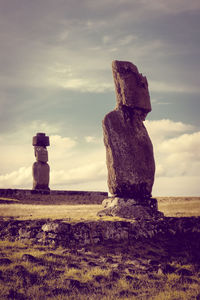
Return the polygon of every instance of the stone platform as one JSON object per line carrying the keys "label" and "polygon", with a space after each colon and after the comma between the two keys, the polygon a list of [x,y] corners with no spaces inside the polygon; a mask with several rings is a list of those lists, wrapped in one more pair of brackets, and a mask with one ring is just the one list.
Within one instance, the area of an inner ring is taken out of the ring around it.
{"label": "stone platform", "polygon": [[4,220],[4,218],[0,218],[0,240],[6,240],[15,241],[19,240],[24,241],[30,240],[35,244],[51,245],[74,248],[84,247],[90,245],[104,245],[111,242],[112,248],[115,243],[122,245],[135,245],[138,240],[149,243],[155,239],[157,245],[164,240],[174,240],[183,243],[187,239],[191,239],[189,246],[193,240],[198,243],[198,252],[199,254],[200,238],[200,217],[179,218],[165,217],[161,220],[147,221],[133,221],[129,220],[115,221],[108,221],[100,219],[96,221],[83,221],[71,222],[67,219],[55,220],[44,219],[30,220]]}
{"label": "stone platform", "polygon": [[111,197],[106,199],[105,198],[103,202],[102,203],[103,210],[99,211],[97,215],[100,217],[105,216],[122,217],[120,218],[137,219],[135,220],[142,219],[151,220],[157,218],[155,219],[163,218],[164,216],[163,212],[158,211],[157,199],[154,198],[140,199],[123,198],[117,197]]}
{"label": "stone platform", "polygon": [[109,196],[107,192],[91,191],[72,191],[60,190],[40,191],[24,189],[0,189],[0,198],[6,198],[17,200],[21,203],[26,204],[101,204],[104,199]]}

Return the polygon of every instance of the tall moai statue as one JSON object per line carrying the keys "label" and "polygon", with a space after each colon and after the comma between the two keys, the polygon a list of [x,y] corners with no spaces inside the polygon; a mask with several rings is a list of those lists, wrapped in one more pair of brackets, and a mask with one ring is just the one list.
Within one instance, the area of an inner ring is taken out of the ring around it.
{"label": "tall moai statue", "polygon": [[33,165],[32,171],[33,173],[33,190],[49,190],[49,178],[50,168],[47,162],[48,160],[48,152],[46,148],[46,147],[50,145],[49,141],[49,137],[44,134],[46,133],[37,133],[37,135],[33,137],[33,143],[36,160],[36,161]]}
{"label": "tall moai statue", "polygon": [[106,115],[103,121],[103,126],[104,142],[106,149],[106,160],[108,172],[108,186],[112,197],[103,201],[104,210],[98,213],[98,215],[109,215],[125,217],[135,217],[140,216],[149,217],[157,211],[157,203],[156,199],[151,198],[152,187],[154,182],[155,164],[152,144],[146,129],[143,123],[147,115],[151,110],[151,106],[147,79],[143,75],[139,73],[137,67],[130,62],[124,61],[115,61],[112,62],[112,68],[115,86],[117,104],[115,109]]}

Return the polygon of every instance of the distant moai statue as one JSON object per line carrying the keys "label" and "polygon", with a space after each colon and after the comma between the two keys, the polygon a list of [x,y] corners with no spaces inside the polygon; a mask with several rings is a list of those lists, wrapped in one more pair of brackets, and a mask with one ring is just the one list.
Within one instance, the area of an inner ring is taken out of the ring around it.
{"label": "distant moai statue", "polygon": [[36,161],[33,165],[32,171],[33,173],[33,190],[49,190],[49,178],[50,168],[47,162],[48,160],[48,152],[46,148],[46,147],[50,145],[49,139],[50,138],[44,134],[46,133],[37,133],[37,135],[33,137],[33,143],[36,160]]}

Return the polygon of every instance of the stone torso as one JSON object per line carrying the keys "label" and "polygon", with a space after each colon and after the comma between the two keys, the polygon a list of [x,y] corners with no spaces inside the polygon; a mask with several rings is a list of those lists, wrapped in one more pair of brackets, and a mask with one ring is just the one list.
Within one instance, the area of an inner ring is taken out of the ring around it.
{"label": "stone torso", "polygon": [[106,147],[106,153],[108,173],[108,186],[111,193],[120,197],[143,198],[150,196],[154,179],[155,165],[153,154],[153,147],[145,127],[141,119],[140,112],[132,108],[124,106],[120,109],[117,109],[106,115],[103,121],[104,142]]}
{"label": "stone torso", "polygon": [[33,164],[33,189],[42,190],[48,190],[49,188],[49,173],[50,169],[48,164],[38,161]]}

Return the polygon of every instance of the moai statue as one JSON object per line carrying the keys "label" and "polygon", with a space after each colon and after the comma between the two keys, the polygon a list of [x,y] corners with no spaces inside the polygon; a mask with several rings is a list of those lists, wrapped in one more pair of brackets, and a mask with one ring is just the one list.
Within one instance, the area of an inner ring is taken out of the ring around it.
{"label": "moai statue", "polygon": [[117,105],[115,109],[106,115],[103,121],[103,126],[104,142],[106,149],[106,158],[108,173],[108,185],[112,198],[103,200],[104,210],[98,213],[98,215],[110,215],[124,217],[135,217],[140,216],[148,217],[157,210],[157,200],[151,198],[152,187],[154,182],[155,165],[152,144],[146,129],[143,123],[147,115],[151,110],[151,106],[147,79],[143,75],[139,73],[137,67],[130,62],[122,61],[113,61],[112,68],[115,85]]}
{"label": "moai statue", "polygon": [[37,135],[33,137],[33,144],[35,152],[36,161],[33,165],[33,170],[32,168],[33,174],[33,190],[49,190],[49,176],[50,168],[47,162],[48,160],[48,152],[46,148],[46,147],[50,145],[49,141],[49,137],[44,134],[46,133],[37,133]]}

